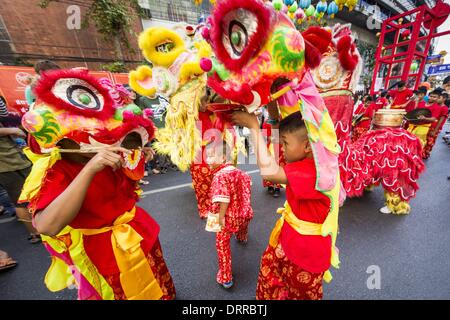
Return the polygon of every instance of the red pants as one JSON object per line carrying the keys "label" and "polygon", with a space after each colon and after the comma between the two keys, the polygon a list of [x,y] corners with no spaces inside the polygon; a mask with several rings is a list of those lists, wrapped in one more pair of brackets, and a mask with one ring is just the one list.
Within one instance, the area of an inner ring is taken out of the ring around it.
{"label": "red pants", "polygon": [[426,144],[423,149],[422,152],[422,157],[423,159],[427,159],[430,157],[431,153],[432,150],[436,142],[438,136],[437,135],[433,136],[429,134],[428,133]]}
{"label": "red pants", "polygon": [[256,300],[321,300],[323,295],[322,281],[324,273],[312,273],[302,269],[288,260],[280,244],[275,248],[268,246],[262,257],[256,292]]}
{"label": "red pants", "polygon": [[248,227],[250,220],[245,220],[240,226],[239,230],[236,232],[231,232],[226,229],[216,234],[216,246],[218,257],[218,271],[216,281],[221,284],[229,282],[232,280],[232,262],[231,255],[230,240],[233,234],[235,234],[237,240],[241,242],[247,242],[248,232]]}
{"label": "red pants", "polygon": [[[163,293],[161,300],[171,300],[175,299],[176,293],[173,281],[164,260],[159,240],[156,241],[148,255],[147,258],[152,271]],[[104,278],[113,289],[115,300],[125,300],[126,298],[125,294],[122,288],[120,281],[120,274],[114,274]]]}
{"label": "red pants", "polygon": [[197,200],[198,210],[200,218],[207,218],[207,216],[211,206],[211,200],[209,194],[212,178],[211,170],[209,166],[205,164],[193,164],[191,167],[191,174],[193,182],[193,188],[194,188]]}

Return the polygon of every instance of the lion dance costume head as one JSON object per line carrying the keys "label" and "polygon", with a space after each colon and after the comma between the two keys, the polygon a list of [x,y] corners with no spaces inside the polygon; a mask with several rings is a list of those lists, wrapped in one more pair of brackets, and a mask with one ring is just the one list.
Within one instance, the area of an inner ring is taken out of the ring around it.
{"label": "lion dance costume head", "polygon": [[125,173],[134,180],[139,180],[144,175],[144,156],[141,148],[154,136],[154,128],[149,112],[144,112],[137,106],[131,103],[127,104],[123,103],[124,100],[113,98],[109,87],[90,75],[88,71],[72,69],[45,73],[41,78],[35,89],[37,101],[33,108],[24,115],[22,121],[23,126],[30,134],[30,146],[33,152],[39,154],[57,154],[63,140],[70,143],[72,149],[78,149],[86,151],[109,146],[120,146],[134,150],[130,156],[125,157]]}

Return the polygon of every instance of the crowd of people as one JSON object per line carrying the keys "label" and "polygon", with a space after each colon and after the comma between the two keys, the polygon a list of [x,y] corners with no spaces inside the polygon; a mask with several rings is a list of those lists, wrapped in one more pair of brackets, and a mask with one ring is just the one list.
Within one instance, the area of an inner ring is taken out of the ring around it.
{"label": "crowd of people", "polygon": [[[399,81],[396,85],[397,89],[387,90],[381,90],[378,95],[372,96],[368,94],[361,97],[355,96],[355,107],[353,120],[352,141],[356,141],[363,134],[370,130],[373,125],[373,119],[377,111],[383,109],[404,110],[406,119],[403,124],[403,128],[417,136],[421,143],[423,148],[422,158],[428,159],[439,135],[443,128],[449,116],[450,98],[450,75],[443,80],[441,87],[431,88],[429,83],[423,83],[419,85],[417,90],[412,90],[406,86],[406,81]],[[417,112],[417,119],[409,119],[407,115],[411,115],[419,109],[425,113]],[[443,137],[444,142],[449,144],[449,134],[450,132],[446,131]]]}

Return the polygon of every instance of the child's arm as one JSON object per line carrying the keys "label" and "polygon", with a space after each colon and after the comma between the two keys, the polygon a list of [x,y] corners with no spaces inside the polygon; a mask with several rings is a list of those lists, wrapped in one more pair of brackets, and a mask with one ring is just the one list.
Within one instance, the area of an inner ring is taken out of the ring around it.
{"label": "child's arm", "polygon": [[50,204],[43,210],[38,212],[35,216],[35,227],[39,233],[50,236],[55,236],[76,217],[81,207],[86,195],[89,186],[96,173],[102,170],[107,166],[111,167],[115,170],[120,169],[124,161],[119,152],[130,153],[127,149],[116,147],[112,147],[100,151],[87,163],[77,176],[63,192]]}
{"label": "child's arm", "polygon": [[225,225],[225,218],[226,214],[229,204],[230,203],[220,202],[219,215],[219,222],[220,226],[224,227]]}
{"label": "child's arm", "polygon": [[275,159],[268,151],[262,134],[260,130],[258,121],[255,115],[245,112],[239,111],[233,113],[232,119],[235,124],[241,126],[250,128],[252,141],[254,145],[257,158],[257,163],[263,178],[274,183],[287,184],[287,178],[283,168],[278,165]]}

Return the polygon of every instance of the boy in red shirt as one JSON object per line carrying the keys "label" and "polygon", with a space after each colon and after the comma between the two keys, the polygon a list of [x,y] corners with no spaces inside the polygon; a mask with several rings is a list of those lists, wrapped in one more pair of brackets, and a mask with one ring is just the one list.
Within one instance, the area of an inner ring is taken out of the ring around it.
{"label": "boy in red shirt", "polygon": [[445,123],[448,118],[448,113],[449,109],[445,104],[445,100],[446,94],[441,90],[437,89],[430,93],[430,98],[437,101],[435,105],[431,106],[432,114],[436,117],[437,121],[432,123],[427,137],[427,142],[423,150],[423,158],[427,160],[430,156],[435,143],[437,138]]}
{"label": "boy in red shirt", "polygon": [[329,269],[332,252],[332,241],[331,236],[323,236],[312,229],[321,227],[331,210],[330,198],[315,189],[317,174],[312,148],[308,137],[308,133],[300,112],[296,112],[283,119],[280,123],[280,135],[282,143],[282,148],[287,163],[284,168],[277,166],[275,159],[267,154],[256,118],[252,115],[244,112],[238,112],[233,115],[233,119],[236,124],[250,128],[257,146],[258,164],[265,179],[278,183],[286,184],[286,195],[288,205],[284,208],[283,217],[284,221],[278,238],[272,234],[270,243],[262,257],[257,287],[256,298],[260,300],[282,300],[286,299],[319,300],[323,295],[322,282],[325,272]]}
{"label": "boy in red shirt", "polygon": [[230,239],[234,233],[238,242],[247,243],[248,231],[248,226],[253,216],[253,211],[251,205],[251,180],[250,176],[233,166],[228,159],[231,159],[231,151],[225,141],[219,142],[211,142],[207,147],[207,162],[210,166],[212,171],[212,181],[210,190],[211,206],[211,212],[219,215],[219,223],[221,227],[221,231],[216,234],[216,246],[218,257],[218,265],[219,269],[217,274],[216,281],[227,289],[233,285],[231,252],[230,245]]}
{"label": "boy in red shirt", "polygon": [[377,110],[386,108],[389,103],[389,100],[387,99],[388,91],[384,90],[382,90],[380,94],[380,96],[376,101],[377,106]]}
{"label": "boy in red shirt", "polygon": [[352,134],[352,142],[354,142],[365,133],[369,130],[374,114],[377,109],[377,105],[373,101],[372,97],[368,96],[364,102],[364,104],[359,106],[355,112],[355,117],[363,116],[354,124]]}
{"label": "boy in red shirt", "polygon": [[414,94],[412,90],[406,87],[406,85],[405,81],[400,81],[397,85],[398,89],[396,90],[390,90],[388,94],[393,98],[393,102],[391,106],[391,109],[404,109],[407,105],[408,104],[410,99],[413,95]]}
{"label": "boy in red shirt", "polygon": [[417,108],[423,108],[431,110],[431,117],[427,117],[421,116],[419,118],[424,123],[420,124],[410,124],[407,130],[415,135],[420,141],[424,148],[427,142],[427,137],[430,130],[432,126],[437,120],[440,116],[441,110],[440,106],[436,102],[439,95],[434,91],[429,94],[429,99],[428,103],[424,103],[424,101],[418,102]]}

